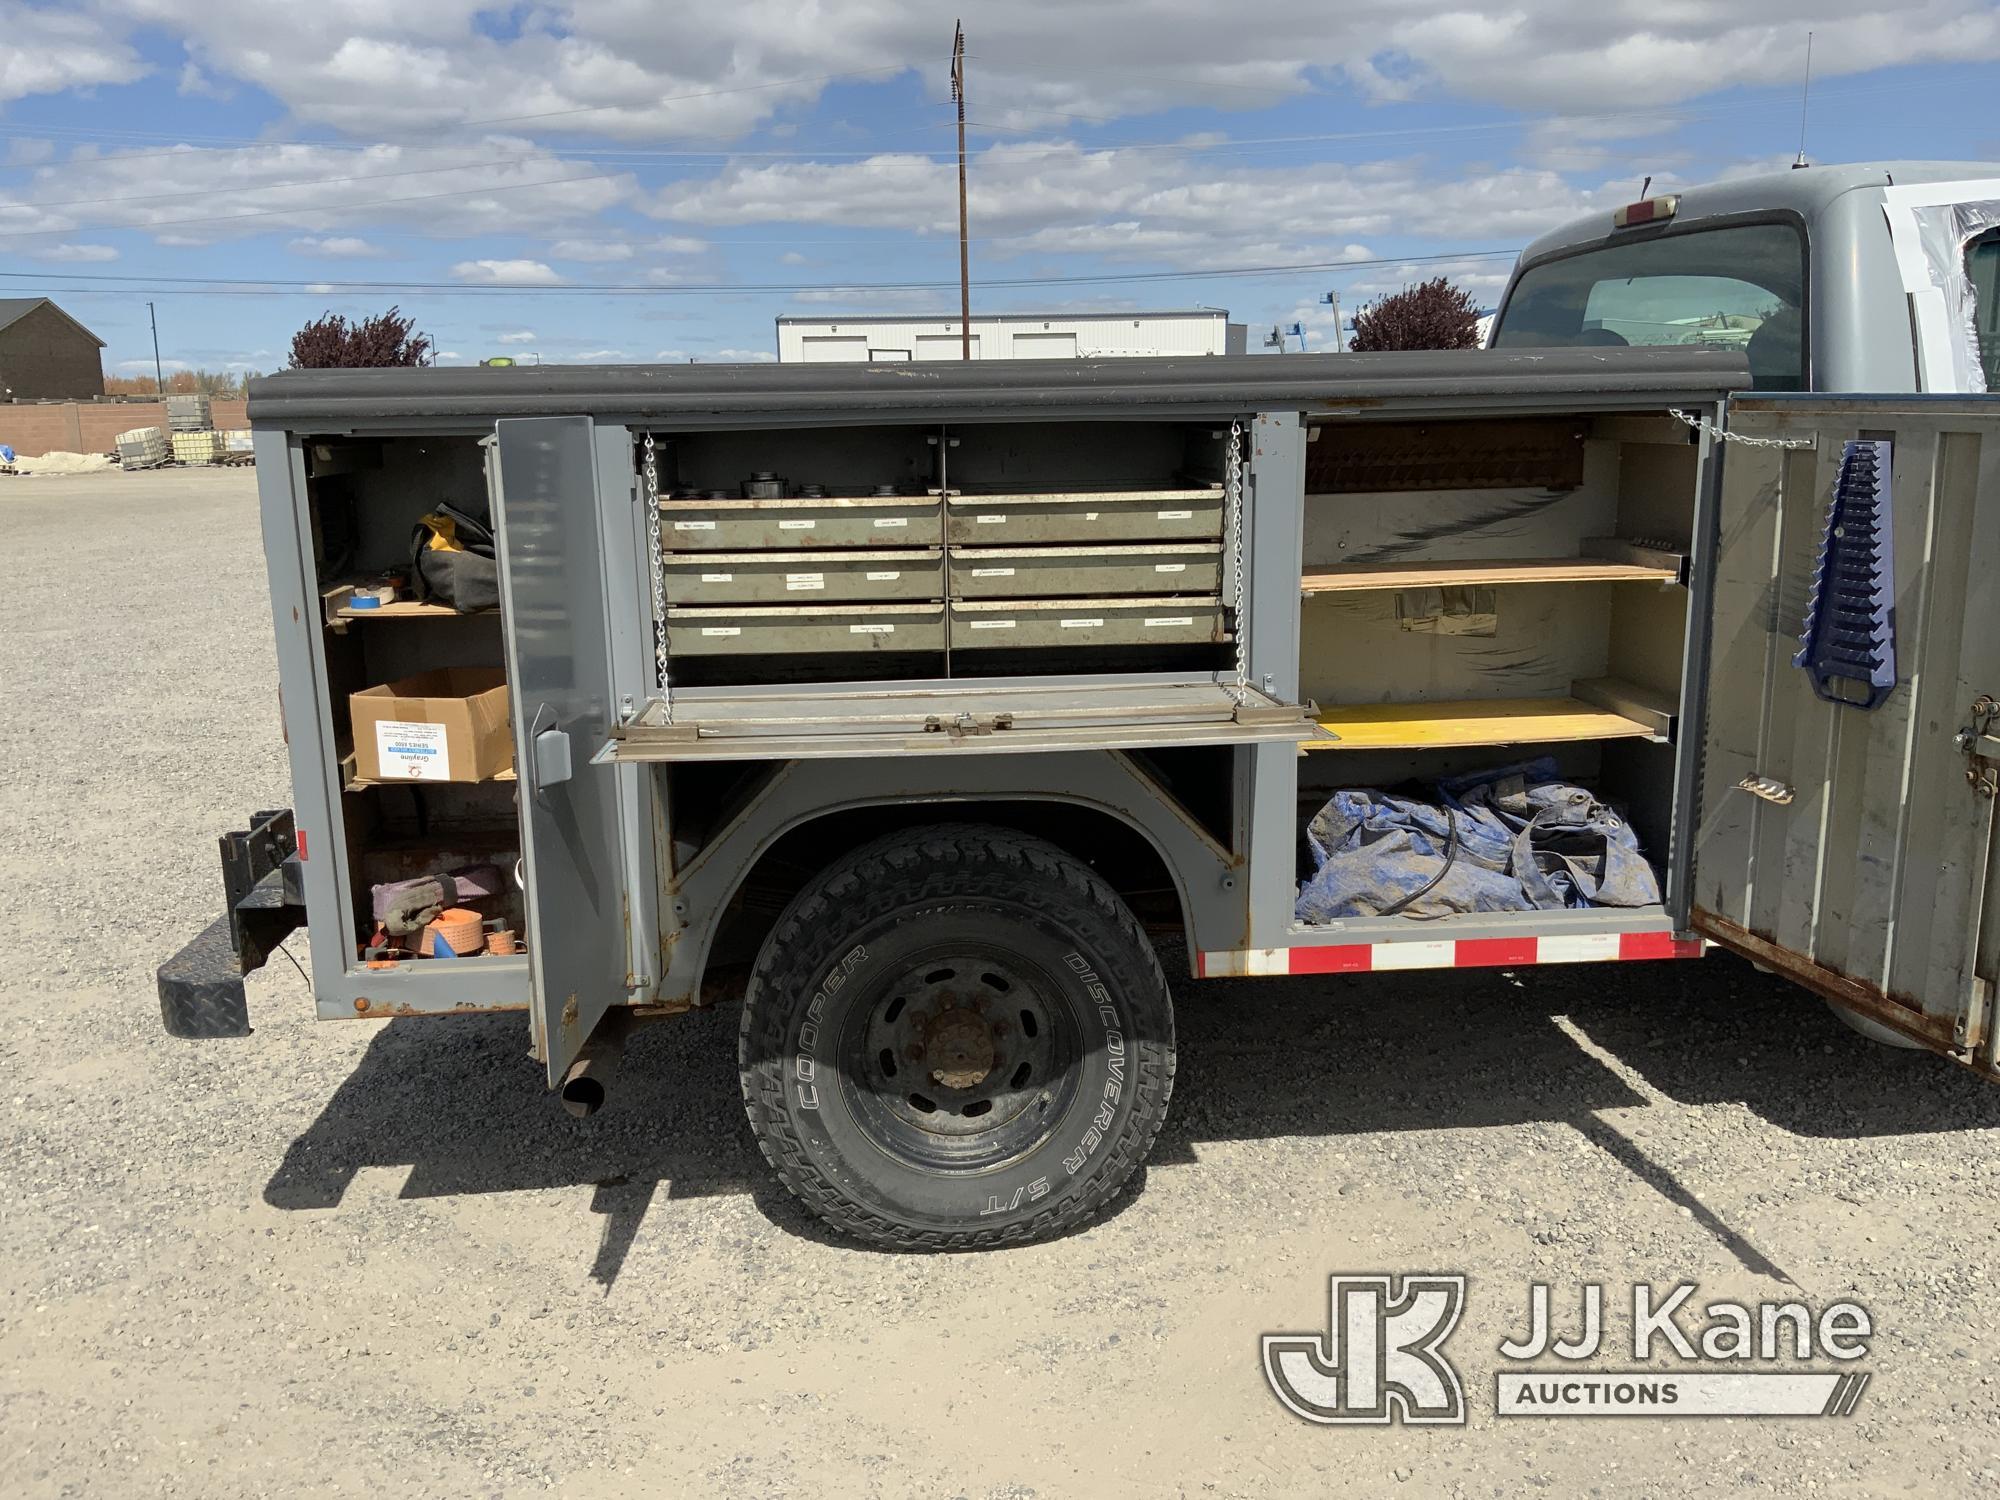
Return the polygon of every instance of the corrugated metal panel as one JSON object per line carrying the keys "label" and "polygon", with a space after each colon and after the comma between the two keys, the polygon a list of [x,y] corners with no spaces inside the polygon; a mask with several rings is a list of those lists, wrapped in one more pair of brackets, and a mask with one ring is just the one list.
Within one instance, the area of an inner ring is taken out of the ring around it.
{"label": "corrugated metal panel", "polygon": [[[2000,581],[1982,564],[2000,550],[2000,401],[1758,399],[1732,409],[1730,428],[1745,435],[1816,438],[1816,448],[1786,451],[1729,445],[1723,483],[1701,804],[1695,842],[1695,926],[1845,1004],[1940,1045],[1975,1043],[1995,975],[1996,926],[1988,874],[1994,819],[1993,783],[1978,785],[2000,766],[2000,740],[1986,742],[1993,760],[1971,756],[1958,742],[1962,728],[1980,729],[1973,703],[2000,690]],[[1824,701],[1794,664],[1843,443],[1865,436],[1892,442],[1896,687],[1875,710]]]}
{"label": "corrugated metal panel", "polygon": [[665,427],[759,426],[780,423],[991,419],[1012,416],[1170,415],[1197,419],[1253,411],[1355,412],[1448,410],[1462,415],[1552,409],[1604,411],[1705,403],[1749,383],[1742,354],[1658,347],[1652,348],[1298,355],[1279,357],[940,362],[900,364],[667,365],[614,367],[462,368],[285,371],[251,382],[248,415],[255,426],[296,431],[481,429],[498,417],[590,412],[601,421],[642,421]]}

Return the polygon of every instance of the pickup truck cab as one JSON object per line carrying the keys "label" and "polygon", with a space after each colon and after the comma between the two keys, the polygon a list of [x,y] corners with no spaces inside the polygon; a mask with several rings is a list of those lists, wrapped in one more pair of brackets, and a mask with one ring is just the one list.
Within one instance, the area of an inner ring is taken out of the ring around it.
{"label": "pickup truck cab", "polygon": [[1539,238],[1519,258],[1496,317],[1490,346],[1516,352],[1541,347],[1676,345],[1740,350],[1747,356],[1757,390],[1783,391],[1980,393],[2000,387],[2000,163],[1900,162],[1807,167],[1686,189],[1594,213]]}

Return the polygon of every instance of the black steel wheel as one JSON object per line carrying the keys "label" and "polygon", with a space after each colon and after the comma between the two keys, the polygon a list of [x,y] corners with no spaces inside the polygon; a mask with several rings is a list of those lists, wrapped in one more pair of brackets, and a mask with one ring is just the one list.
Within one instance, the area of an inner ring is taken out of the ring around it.
{"label": "black steel wheel", "polygon": [[950,825],[890,836],[842,858],[796,898],[765,941],[746,995],[738,1053],[746,1106],[758,1144],[785,1184],[829,1224],[869,1242],[900,1248],[971,1248],[1048,1237],[1088,1220],[1142,1162],[1163,1120],[1174,1068],[1170,998],[1151,946],[1116,893],[1080,862],[1048,843],[996,828]]}

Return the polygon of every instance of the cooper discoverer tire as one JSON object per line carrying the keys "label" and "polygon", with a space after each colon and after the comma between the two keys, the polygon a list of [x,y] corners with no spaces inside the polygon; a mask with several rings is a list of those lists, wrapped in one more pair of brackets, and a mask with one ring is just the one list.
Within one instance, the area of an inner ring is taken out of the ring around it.
{"label": "cooper discoverer tire", "polygon": [[779,1178],[814,1213],[842,1232],[881,1246],[907,1249],[971,1249],[1048,1238],[1085,1223],[1115,1195],[1148,1153],[1165,1117],[1175,1063],[1170,995],[1152,947],[1120,897],[1091,869],[1052,844],[1002,828],[945,824],[894,834],[851,852],[809,883],[785,910],[763,944],[746,992],[739,1034],[739,1076],[753,1135]]}

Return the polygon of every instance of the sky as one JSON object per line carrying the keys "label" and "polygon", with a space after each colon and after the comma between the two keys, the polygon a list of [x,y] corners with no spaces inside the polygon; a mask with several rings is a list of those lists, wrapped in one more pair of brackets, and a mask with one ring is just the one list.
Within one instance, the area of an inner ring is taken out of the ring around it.
{"label": "sky", "polygon": [[[79,0],[40,6],[0,2],[0,295],[50,295],[104,339],[107,374],[151,373],[150,300],[167,368],[278,369],[296,328],[326,310],[361,317],[399,304],[451,364],[504,354],[551,363],[772,359],[779,314],[956,311],[958,263],[951,13],[917,0],[742,0],[694,7],[625,0],[490,6],[474,0]],[[974,312],[1222,307],[1256,331],[1300,323],[1308,348],[1329,347],[1332,310],[1444,273],[1490,307],[1523,243],[1579,214],[1681,185],[1788,166],[1799,149],[1808,31],[1814,33],[1804,146],[1811,160],[2000,159],[2000,5],[1960,0],[1881,5],[1783,0],[1557,0],[1474,9],[1426,0],[1120,0],[1012,0],[967,9],[967,133]]]}

